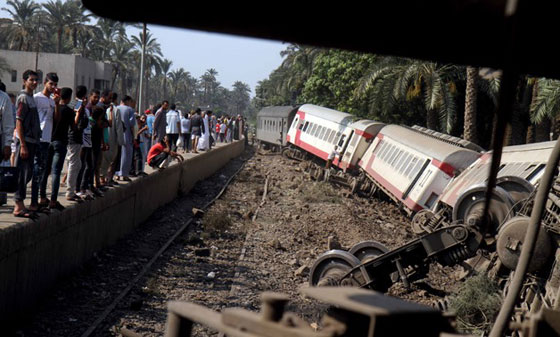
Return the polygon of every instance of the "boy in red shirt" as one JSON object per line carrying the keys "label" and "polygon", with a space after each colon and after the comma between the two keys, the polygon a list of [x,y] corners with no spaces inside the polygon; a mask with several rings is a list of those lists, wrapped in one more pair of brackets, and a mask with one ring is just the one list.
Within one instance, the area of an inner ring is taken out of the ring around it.
{"label": "boy in red shirt", "polygon": [[147,157],[147,161],[150,166],[154,168],[158,168],[162,169],[168,166],[169,159],[175,158],[181,162],[183,161],[183,157],[175,152],[171,151],[171,149],[167,135],[166,135],[161,142],[159,142],[152,146],[149,152]]}

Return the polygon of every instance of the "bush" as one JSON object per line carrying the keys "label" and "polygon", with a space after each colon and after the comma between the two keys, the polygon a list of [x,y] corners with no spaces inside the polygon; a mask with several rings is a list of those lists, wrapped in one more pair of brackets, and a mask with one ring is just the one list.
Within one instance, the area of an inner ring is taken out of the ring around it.
{"label": "bush", "polygon": [[490,329],[498,313],[502,303],[502,299],[498,285],[492,280],[485,275],[478,275],[468,279],[461,287],[456,295],[450,297],[449,302],[449,306],[457,313],[458,327],[460,331],[468,333],[479,334]]}

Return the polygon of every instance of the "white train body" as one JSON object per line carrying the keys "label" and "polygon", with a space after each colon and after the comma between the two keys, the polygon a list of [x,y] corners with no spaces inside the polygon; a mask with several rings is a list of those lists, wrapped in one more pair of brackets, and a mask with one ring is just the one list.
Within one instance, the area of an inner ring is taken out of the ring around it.
{"label": "white train body", "polygon": [[334,157],[333,164],[345,171],[354,169],[362,155],[377,132],[384,124],[370,121],[364,121],[354,122],[352,115],[334,110],[310,104],[306,104],[301,106],[298,110],[287,135],[287,141],[297,147],[302,149],[315,156],[326,161],[336,145],[341,156]]}
{"label": "white train body", "polygon": [[425,208],[431,208],[439,198],[445,188],[453,178],[479,158],[480,153],[447,143],[409,128],[393,125],[387,125],[378,133],[376,138],[366,152],[359,164],[369,177],[377,183],[391,198],[405,206],[408,213],[416,212]]}

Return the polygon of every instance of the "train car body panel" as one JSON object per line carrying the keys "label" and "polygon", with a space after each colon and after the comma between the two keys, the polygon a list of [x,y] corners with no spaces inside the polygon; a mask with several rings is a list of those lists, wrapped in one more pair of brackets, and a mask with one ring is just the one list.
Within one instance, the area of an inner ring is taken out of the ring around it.
{"label": "train car body panel", "polygon": [[[353,116],[349,114],[330,109],[317,106],[310,104],[305,104],[299,108],[288,132],[287,141],[292,144],[326,161],[336,145],[341,149],[345,148],[354,131],[351,127],[353,120]],[[340,167],[340,163],[337,158],[332,164]],[[341,153],[342,157],[345,154]]]}
{"label": "train car body panel", "polygon": [[404,204],[410,213],[433,206],[453,177],[457,175],[480,157],[480,153],[449,144],[408,128],[394,125],[387,125],[380,131],[372,144],[368,149],[360,163],[360,167],[389,194],[396,202]]}
{"label": "train car body panel", "polygon": [[265,107],[258,112],[257,117],[257,131],[256,138],[261,142],[278,146],[283,147],[287,145],[287,134],[290,126],[297,111],[297,106],[268,106],[270,107]]}
{"label": "train car body panel", "polygon": [[344,172],[357,166],[360,159],[361,159],[368,148],[373,142],[378,133],[385,125],[385,124],[368,120],[361,120],[351,124],[351,127],[354,131],[348,143],[348,146],[343,155],[339,166]]}
{"label": "train car body panel", "polygon": [[[536,184],[544,172],[544,169],[555,143],[554,141],[521,145],[508,146],[504,147],[501,162],[498,178],[508,176],[515,176],[523,178],[533,185]],[[440,202],[450,206],[454,207],[458,199],[469,187],[486,183],[491,163],[492,152],[490,151],[485,153],[476,161],[463,173],[455,178],[447,187],[440,198]]]}

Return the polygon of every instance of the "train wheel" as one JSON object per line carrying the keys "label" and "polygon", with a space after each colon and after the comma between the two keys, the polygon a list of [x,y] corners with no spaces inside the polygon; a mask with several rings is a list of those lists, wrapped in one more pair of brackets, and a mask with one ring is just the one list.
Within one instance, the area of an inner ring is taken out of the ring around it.
{"label": "train wheel", "polygon": [[414,234],[421,235],[429,233],[425,228],[425,226],[434,215],[432,211],[425,209],[423,209],[416,213],[412,219],[411,224],[411,228]]}
{"label": "train wheel", "polygon": [[[453,209],[452,221],[462,221],[465,225],[477,226],[479,221],[482,219],[484,210],[484,203],[486,191],[486,186],[475,186],[462,194],[458,199]],[[512,208],[514,203],[508,192],[497,185],[493,191],[489,212],[490,230],[494,233],[503,222],[509,219],[513,216]]]}
{"label": "train wheel", "polygon": [[359,282],[352,278],[350,278],[343,280],[342,279],[347,273],[360,264],[360,260],[348,252],[341,250],[330,250],[323,254],[316,260],[311,269],[309,279],[309,286],[360,286]]}
{"label": "train wheel", "polygon": [[520,177],[512,176],[504,176],[497,179],[496,185],[502,188],[508,192],[514,203],[516,203],[522,200],[527,198],[534,190],[534,186],[526,180]]}
{"label": "train wheel", "polygon": [[362,263],[372,259],[385,253],[389,251],[385,246],[378,242],[370,240],[372,241],[363,241],[356,244],[349,250],[349,253],[353,255],[361,261]]}

